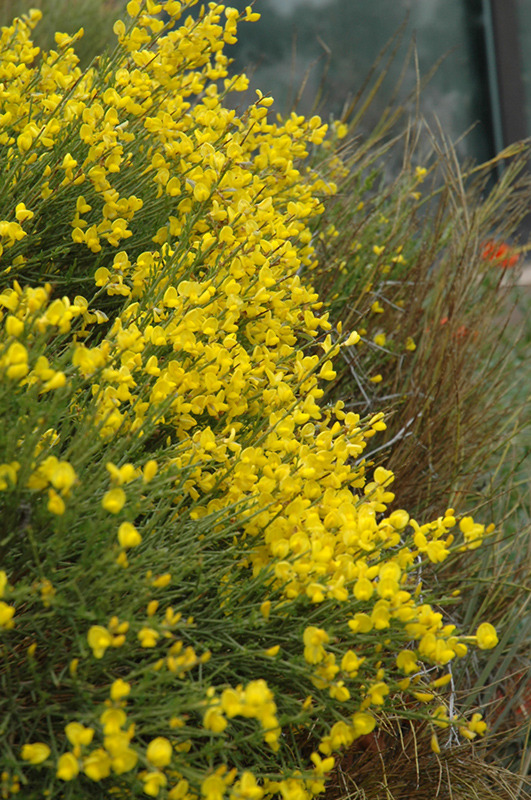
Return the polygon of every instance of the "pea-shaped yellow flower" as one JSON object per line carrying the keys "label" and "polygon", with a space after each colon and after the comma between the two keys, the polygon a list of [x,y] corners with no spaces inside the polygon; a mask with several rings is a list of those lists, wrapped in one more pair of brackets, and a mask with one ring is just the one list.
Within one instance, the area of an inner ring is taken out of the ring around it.
{"label": "pea-shaped yellow flower", "polygon": [[150,460],[145,464],[143,471],[143,480],[146,484],[150,482],[154,478],[157,473],[158,467],[156,460]]}
{"label": "pea-shaped yellow flower", "polygon": [[407,675],[418,670],[419,666],[417,662],[415,652],[410,650],[401,650],[396,659],[396,666]]}
{"label": "pea-shaped yellow flower", "polygon": [[105,735],[112,735],[120,732],[120,730],[125,724],[128,718],[122,708],[107,708],[100,716],[100,721],[104,728]]}
{"label": "pea-shaped yellow flower", "polygon": [[67,752],[60,757],[58,763],[58,768],[56,774],[58,778],[64,781],[70,781],[77,777],[79,773],[79,765],[77,759],[71,752]]}
{"label": "pea-shaped yellow flower", "polygon": [[132,686],[121,678],[116,679],[111,686],[110,693],[112,701],[117,701],[129,694]]}
{"label": "pea-shaped yellow flower", "polygon": [[102,504],[103,508],[111,513],[118,514],[122,509],[126,501],[126,496],[124,490],[119,487],[116,487],[106,492],[102,499]]}
{"label": "pea-shaped yellow flower", "polygon": [[112,644],[113,638],[107,629],[101,626],[97,625],[91,627],[88,632],[87,637],[88,643],[92,650],[95,657],[99,659],[103,657],[106,649]]}
{"label": "pea-shaped yellow flower", "polygon": [[25,204],[22,202],[17,204],[15,211],[15,215],[18,222],[23,222],[30,219],[34,216],[34,213],[25,207]]}
{"label": "pea-shaped yellow flower", "polygon": [[360,335],[356,332],[358,331],[352,331],[346,340],[343,342],[343,346],[352,346],[356,344],[360,341]]}
{"label": "pea-shaped yellow flower", "polygon": [[49,756],[51,751],[49,746],[41,742],[27,743],[22,747],[21,754],[22,759],[29,762],[30,764],[37,765],[45,761]]}
{"label": "pea-shaped yellow flower", "polygon": [[123,522],[120,526],[118,532],[118,539],[122,548],[127,549],[135,547],[141,544],[142,538],[140,534],[137,530],[134,525],[129,522]]}
{"label": "pea-shaped yellow flower", "polygon": [[393,472],[384,468],[380,466],[374,470],[374,481],[381,485],[387,485],[391,484],[394,480],[394,476]]}
{"label": "pea-shaped yellow flower", "polygon": [[3,601],[0,601],[0,628],[4,628],[8,629],[14,627],[14,623],[13,618],[15,611],[14,607],[9,605]]}
{"label": "pea-shaped yellow flower", "polygon": [[142,647],[146,648],[155,647],[160,634],[155,630],[151,628],[147,627],[143,627],[137,635],[138,640],[139,640]]}
{"label": "pea-shaped yellow flower", "polygon": [[73,722],[65,725],[65,733],[69,742],[74,746],[83,745],[89,745],[92,741],[94,733],[94,729],[88,728],[77,722]]}
{"label": "pea-shaped yellow flower", "polygon": [[205,713],[203,719],[203,724],[205,728],[214,732],[215,733],[222,733],[227,726],[227,722],[220,710],[216,707],[210,707]]}
{"label": "pea-shaped yellow flower", "polygon": [[225,785],[222,778],[218,775],[214,774],[209,776],[201,783],[201,795],[208,800],[214,800],[214,798],[219,798],[223,796],[225,789]]}
{"label": "pea-shaped yellow flower", "polygon": [[394,528],[400,530],[404,529],[407,525],[409,521],[409,515],[407,511],[400,509],[395,511],[389,516],[388,521]]}
{"label": "pea-shaped yellow flower", "polygon": [[376,722],[373,716],[366,712],[356,712],[352,719],[356,735],[361,736],[371,733],[375,729]]}
{"label": "pea-shaped yellow flower", "polygon": [[312,626],[308,626],[305,630],[303,636],[303,641],[305,646],[304,651],[304,656],[306,661],[311,664],[316,664],[323,660],[325,653],[323,645],[329,642],[329,637],[325,630]]}
{"label": "pea-shaped yellow flower", "polygon": [[232,797],[244,800],[261,800],[264,794],[264,790],[257,784],[255,776],[251,772],[247,771],[242,774],[241,780],[237,782],[232,792]]}
{"label": "pea-shaped yellow flower", "polygon": [[147,758],[155,767],[162,768],[167,766],[171,762],[172,754],[172,746],[168,739],[161,737],[157,737],[149,743],[147,750]]}
{"label": "pea-shaped yellow flower", "polygon": [[498,644],[498,637],[495,628],[489,623],[483,623],[477,628],[476,634],[478,647],[483,650],[492,649]]}
{"label": "pea-shaped yellow flower", "polygon": [[145,794],[155,797],[158,795],[160,788],[166,786],[167,782],[166,776],[160,772],[152,772],[150,773],[146,773],[143,777],[144,785],[143,789]]}
{"label": "pea-shaped yellow flower", "polygon": [[101,748],[98,748],[88,755],[83,762],[83,769],[86,775],[93,781],[99,781],[109,776],[111,768],[111,759],[107,752]]}

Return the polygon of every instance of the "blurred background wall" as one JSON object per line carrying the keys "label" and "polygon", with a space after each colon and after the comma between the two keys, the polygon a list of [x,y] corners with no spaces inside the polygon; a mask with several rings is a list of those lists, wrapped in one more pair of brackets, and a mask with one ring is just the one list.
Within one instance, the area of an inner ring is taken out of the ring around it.
{"label": "blurred background wall", "polygon": [[[419,109],[432,128],[439,124],[453,141],[462,137],[457,149],[460,155],[485,161],[511,142],[526,137],[531,129],[531,0],[255,0],[254,9],[262,14],[260,22],[240,25],[238,43],[226,48],[234,60],[233,71],[246,71],[252,80],[248,93],[232,96],[242,106],[255,98],[255,87],[275,97],[277,111],[286,112],[296,107],[300,113],[319,113],[324,117],[340,118],[363,84],[382,49],[401,27],[401,41],[376,97],[362,123],[361,130],[373,127],[388,103],[404,68],[404,81],[398,96],[401,101],[415,88],[418,73],[424,79],[436,63],[442,59],[427,88],[421,93]],[[46,49],[53,47],[53,31],[75,32],[82,25],[86,34],[75,47],[84,65],[115,40],[112,30],[113,21],[124,14],[126,0],[0,0],[0,25],[8,25],[14,16],[38,6],[45,14],[35,33],[36,43]],[[243,9],[252,0],[229,0],[227,4]],[[377,75],[397,41],[397,37],[376,69]],[[411,52],[406,63],[407,52],[414,41],[419,64]],[[197,4],[191,11],[196,14],[201,4]],[[415,102],[409,109],[415,113]]]}
{"label": "blurred background wall", "polygon": [[[262,13],[261,21],[245,28],[238,43],[231,48],[236,69],[252,73],[252,86],[271,93],[284,110],[291,107],[306,76],[306,85],[297,107],[305,115],[315,109],[326,117],[331,113],[337,119],[359,89],[381,50],[403,24],[402,42],[364,124],[369,127],[378,119],[389,100],[404,65],[409,45],[415,41],[420,76],[424,78],[439,59],[444,58],[421,98],[420,109],[432,126],[438,121],[453,140],[475,125],[460,146],[461,154],[487,159],[494,147],[490,121],[489,89],[486,77],[486,56],[483,29],[482,0],[258,0],[254,8]],[[416,85],[416,64],[411,53],[406,69],[405,81],[400,96],[402,100]]]}

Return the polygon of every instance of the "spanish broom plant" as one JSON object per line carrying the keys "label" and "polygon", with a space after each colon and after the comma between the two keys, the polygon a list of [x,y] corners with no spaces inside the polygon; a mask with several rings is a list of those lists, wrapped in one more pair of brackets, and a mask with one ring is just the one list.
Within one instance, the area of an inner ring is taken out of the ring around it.
{"label": "spanish broom plant", "polygon": [[259,92],[255,103],[239,115],[225,106],[226,95],[247,88],[245,76],[230,76],[223,46],[235,39],[238,22],[258,17],[250,6],[242,13],[214,2],[194,10],[195,2],[131,2],[114,27],[117,44],[82,71],[73,48],[80,34],[56,34],[56,48],[40,54],[30,38],[41,13],[32,11],[1,30],[0,199],[0,410],[0,493],[3,502],[0,573],[2,792],[30,798],[162,797],[174,800],[275,797],[305,800],[323,793],[338,755],[379,728],[390,717],[428,726],[432,759],[455,730],[467,741],[485,733],[486,723],[473,707],[465,714],[446,700],[455,663],[472,647],[489,651],[499,638],[488,620],[461,633],[443,617],[453,599],[421,573],[455,553],[476,552],[492,528],[443,504],[431,518],[416,519],[394,503],[393,471],[364,457],[387,426],[381,410],[352,411],[344,398],[326,398],[342,358],[361,338],[351,323],[335,326],[308,278],[318,265],[311,227],[338,184],[307,158],[312,148],[326,147],[329,130],[319,117],[270,118],[271,99]]}

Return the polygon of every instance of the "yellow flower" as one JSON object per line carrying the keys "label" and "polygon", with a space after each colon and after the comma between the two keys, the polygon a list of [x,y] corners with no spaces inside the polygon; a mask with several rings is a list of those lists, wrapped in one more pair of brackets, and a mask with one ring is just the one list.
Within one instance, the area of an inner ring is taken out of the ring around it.
{"label": "yellow flower", "polygon": [[346,124],[338,122],[337,120],[334,124],[335,129],[336,133],[338,139],[344,139],[348,132],[348,127]]}
{"label": "yellow flower", "polygon": [[18,380],[26,375],[29,371],[28,360],[28,354],[26,349],[22,344],[15,342],[10,345],[4,358],[5,362],[8,366],[6,372],[8,378],[12,380]]}
{"label": "yellow flower", "polygon": [[138,755],[132,748],[128,747],[129,737],[127,734],[116,734],[112,737],[105,737],[105,746],[112,756],[112,769],[115,774],[122,774],[132,770],[138,762]]}
{"label": "yellow flower", "polygon": [[305,646],[304,651],[304,657],[307,662],[311,664],[316,664],[323,660],[325,656],[325,651],[323,645],[329,642],[329,637],[325,630],[313,626],[309,626],[304,630],[303,641]]}
{"label": "yellow flower", "polygon": [[385,701],[385,697],[389,692],[389,687],[385,683],[381,682],[377,682],[377,683],[370,685],[368,691],[372,703],[378,705],[383,705]]}
{"label": "yellow flower", "polygon": [[357,344],[360,340],[360,335],[356,332],[358,331],[352,331],[345,341],[343,343],[344,346],[353,346]]}
{"label": "yellow flower", "polygon": [[331,381],[335,378],[337,373],[333,368],[332,361],[329,360],[324,362],[319,373],[319,377],[324,380]]}
{"label": "yellow flower", "polygon": [[57,769],[56,776],[63,781],[69,781],[74,779],[79,773],[79,765],[77,759],[70,751],[60,756]]}
{"label": "yellow flower", "polygon": [[226,728],[228,723],[218,707],[212,705],[205,713],[203,719],[203,726],[207,729],[212,731],[215,733],[222,733]]}
{"label": "yellow flower", "polygon": [[103,508],[113,514],[118,514],[122,509],[126,501],[126,496],[124,490],[119,487],[115,487],[107,492],[102,499],[102,504]]}
{"label": "yellow flower", "polygon": [[433,700],[434,696],[432,693],[428,692],[413,692],[413,696],[418,700],[423,703],[427,703]]}
{"label": "yellow flower", "polygon": [[432,541],[427,544],[426,550],[429,560],[433,563],[439,563],[445,560],[449,554],[449,551],[445,545],[443,541],[438,540],[436,541]]}
{"label": "yellow flower", "polygon": [[0,601],[0,628],[10,629],[14,627],[14,622],[13,617],[15,613],[15,608],[7,604],[3,601]]}
{"label": "yellow flower", "polygon": [[83,759],[83,770],[88,777],[94,781],[99,781],[109,776],[111,769],[111,759],[107,752],[101,748],[98,748]]}
{"label": "yellow flower", "polygon": [[155,646],[160,635],[157,631],[148,627],[144,627],[138,632],[137,637],[142,647],[147,648],[155,647]]}
{"label": "yellow flower", "polygon": [[450,725],[447,708],[443,705],[439,705],[433,712],[432,717],[433,722],[437,727],[446,728]]}
{"label": "yellow flower", "polygon": [[171,573],[165,573],[153,579],[152,584],[155,588],[164,588],[170,584],[171,580]]}
{"label": "yellow flower", "polygon": [[495,628],[489,623],[481,623],[476,632],[478,647],[483,650],[492,649],[498,644],[498,637]]}
{"label": "yellow flower", "polygon": [[370,599],[373,593],[374,589],[372,582],[365,578],[359,578],[355,583],[353,592],[356,599],[364,601]]}
{"label": "yellow flower", "polygon": [[5,329],[8,335],[11,336],[17,337],[21,336],[24,330],[24,322],[13,315],[9,315],[5,321]]}
{"label": "yellow flower", "polygon": [[105,651],[113,642],[113,638],[107,629],[98,625],[90,627],[87,636],[88,643],[92,650],[95,657],[100,659],[104,656]]}
{"label": "yellow flower", "polygon": [[123,680],[120,678],[115,680],[111,686],[110,694],[112,701],[117,701],[124,697],[128,696],[131,689],[131,685]]}
{"label": "yellow flower", "polygon": [[378,630],[382,630],[387,627],[389,627],[390,612],[389,607],[389,602],[383,599],[376,602],[370,616],[375,628]]}
{"label": "yellow flower", "polygon": [[65,513],[66,507],[65,503],[61,496],[53,489],[48,489],[48,500],[47,507],[50,512],[56,515],[62,515]]}
{"label": "yellow flower", "polygon": [[360,659],[355,652],[349,649],[342,657],[341,666],[341,670],[351,675],[355,675],[358,671],[361,665],[365,659],[363,658]]}
{"label": "yellow flower", "polygon": [[140,12],[140,3],[135,0],[131,0],[127,5],[127,12],[130,17],[136,17]]}
{"label": "yellow flower", "polygon": [[415,652],[410,650],[401,650],[396,659],[397,667],[407,675],[418,670],[419,666],[417,662]]}
{"label": "yellow flower", "polygon": [[388,521],[395,529],[400,530],[404,529],[407,525],[409,521],[409,515],[407,511],[401,510],[396,510],[389,516]]}
{"label": "yellow flower", "polygon": [[208,777],[202,782],[201,789],[201,793],[206,800],[222,800],[225,790],[225,784],[220,776],[213,774]]}
{"label": "yellow flower", "polygon": [[172,746],[168,739],[161,737],[157,737],[150,742],[147,749],[147,758],[156,768],[164,768],[170,764],[172,757]]}
{"label": "yellow flower", "polygon": [[24,203],[20,202],[22,203],[17,204],[15,211],[15,215],[18,222],[23,222],[30,219],[34,216],[34,213],[26,208]]}
{"label": "yellow flower", "polygon": [[359,612],[355,615],[353,619],[349,620],[347,624],[353,632],[358,632],[367,633],[371,631],[373,627],[373,622],[371,618],[367,614]]}
{"label": "yellow flower", "polygon": [[143,789],[145,794],[155,797],[158,795],[160,788],[166,786],[167,782],[166,776],[160,772],[151,772],[142,774],[142,779],[144,783]]}
{"label": "yellow flower", "polygon": [[322,759],[317,752],[313,752],[310,757],[311,760],[314,764],[314,773],[319,776],[322,776],[329,772],[333,769],[336,760],[332,757]]}
{"label": "yellow flower", "polygon": [[142,540],[141,534],[137,530],[130,522],[123,522],[120,526],[118,532],[118,539],[122,548],[127,549],[135,547],[141,544]]}
{"label": "yellow flower", "polygon": [[378,484],[387,486],[394,481],[394,475],[391,471],[386,469],[382,467],[377,467],[374,471],[374,479]]}
{"label": "yellow flower", "polygon": [[485,532],[485,526],[475,522],[471,516],[466,516],[459,522],[459,527],[463,534],[468,546],[468,549],[475,549],[480,546],[482,538]]}
{"label": "yellow flower", "polygon": [[104,728],[105,735],[111,735],[120,732],[120,730],[125,724],[127,720],[127,716],[123,709],[119,708],[107,708],[100,716],[100,721]]}
{"label": "yellow flower", "polygon": [[372,715],[366,712],[356,712],[352,719],[355,731],[357,736],[367,735],[373,731],[376,725],[376,721]]}
{"label": "yellow flower", "polygon": [[333,725],[330,731],[330,737],[332,750],[334,751],[344,746],[348,746],[353,743],[356,734],[354,727],[349,725],[343,721],[339,721]]}
{"label": "yellow flower", "polygon": [[267,600],[261,603],[260,610],[262,615],[266,620],[269,619],[270,612],[271,606],[271,600]]}
{"label": "yellow flower", "polygon": [[471,720],[469,722],[467,727],[473,732],[483,735],[486,731],[487,727],[487,723],[484,722],[481,714],[478,713],[474,713]]}
{"label": "yellow flower", "polygon": [[21,752],[21,758],[25,761],[27,761],[35,766],[45,761],[49,756],[51,751],[49,746],[41,742],[37,742],[35,743],[28,743],[23,746]]}
{"label": "yellow flower", "polygon": [[235,800],[261,800],[264,794],[263,789],[257,784],[255,776],[249,771],[242,772],[241,778],[234,786],[231,791],[231,797]]}
{"label": "yellow flower", "polygon": [[346,702],[350,697],[350,693],[347,687],[345,686],[343,681],[340,681],[330,687],[329,692],[330,696],[340,702]]}
{"label": "yellow flower", "polygon": [[81,724],[77,722],[73,722],[65,725],[65,732],[68,740],[73,746],[88,745],[93,741],[94,729],[85,727]]}
{"label": "yellow flower", "polygon": [[135,479],[140,474],[131,463],[126,463],[119,468],[111,462],[107,462],[106,467],[110,475],[112,482],[120,486],[125,483],[129,483]]}
{"label": "yellow flower", "polygon": [[152,481],[157,473],[158,469],[157,461],[153,460],[149,460],[145,465],[143,471],[143,479],[146,484]]}
{"label": "yellow flower", "polygon": [[231,718],[242,713],[242,696],[241,692],[230,688],[223,690],[221,697],[221,706],[225,714],[230,718]]}

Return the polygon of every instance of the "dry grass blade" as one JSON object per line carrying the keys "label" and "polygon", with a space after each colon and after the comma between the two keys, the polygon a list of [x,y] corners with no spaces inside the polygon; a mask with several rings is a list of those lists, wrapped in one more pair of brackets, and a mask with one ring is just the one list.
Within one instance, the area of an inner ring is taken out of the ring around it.
{"label": "dry grass blade", "polygon": [[345,754],[336,768],[332,785],[327,793],[327,800],[434,800],[521,800],[530,797],[531,783],[510,771],[488,763],[482,758],[481,753],[468,743],[450,747],[445,746],[441,738],[441,753],[437,756],[430,747],[431,732],[427,727],[412,724],[402,728],[388,720],[384,732],[360,740]]}

